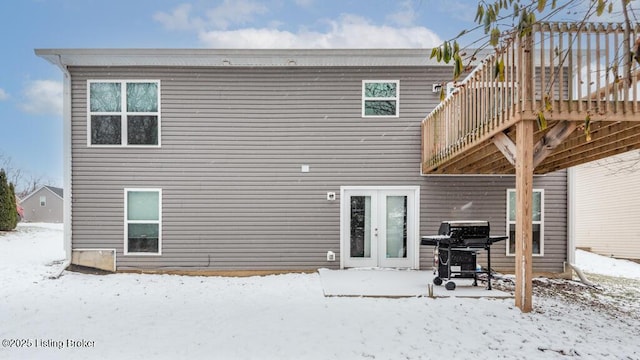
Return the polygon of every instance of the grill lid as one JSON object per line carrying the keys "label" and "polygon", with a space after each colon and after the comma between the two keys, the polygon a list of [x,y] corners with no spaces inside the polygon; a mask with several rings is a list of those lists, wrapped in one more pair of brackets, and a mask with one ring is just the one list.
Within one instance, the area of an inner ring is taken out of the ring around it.
{"label": "grill lid", "polygon": [[480,221],[471,220],[467,221],[442,221],[437,235],[433,236],[423,236],[421,240],[422,245],[457,247],[482,248],[487,249],[492,244],[498,241],[506,240],[507,236],[489,236],[490,227],[488,221]]}
{"label": "grill lid", "polygon": [[447,235],[454,239],[477,238],[484,238],[489,237],[490,231],[489,221],[476,221],[468,220],[466,221],[443,221],[440,226],[438,233],[440,235]]}

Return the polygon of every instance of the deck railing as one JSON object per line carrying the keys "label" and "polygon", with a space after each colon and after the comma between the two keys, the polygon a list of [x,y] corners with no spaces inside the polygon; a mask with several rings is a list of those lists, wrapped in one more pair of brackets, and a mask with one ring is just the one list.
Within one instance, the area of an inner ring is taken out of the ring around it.
{"label": "deck railing", "polygon": [[[638,24],[625,34],[625,27],[621,24],[535,23],[530,36],[521,37],[517,36],[481,62],[463,81],[454,84],[454,90],[422,121],[422,152],[423,172],[427,173],[468,147],[488,139],[519,121],[525,119],[537,120],[542,128],[547,120],[560,120],[583,121],[588,118],[622,121],[640,112],[638,101],[640,90],[638,86],[640,73],[637,60],[631,59],[640,28]],[[503,66],[504,71],[495,71],[498,65]]]}

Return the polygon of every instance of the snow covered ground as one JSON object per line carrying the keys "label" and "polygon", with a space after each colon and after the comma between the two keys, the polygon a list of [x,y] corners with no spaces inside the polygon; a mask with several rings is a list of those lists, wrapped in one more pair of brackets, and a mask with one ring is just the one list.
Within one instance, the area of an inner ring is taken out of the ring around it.
{"label": "snow covered ground", "polygon": [[576,253],[577,262],[582,270],[586,272],[611,276],[616,277],[625,277],[640,280],[640,264],[631,261],[619,260],[613,258],[602,256],[582,250],[577,250]]}
{"label": "snow covered ground", "polygon": [[[513,299],[483,299],[410,297],[398,299],[346,297],[323,297],[319,274],[296,274],[241,278],[122,274],[96,275],[66,272],[58,279],[48,278],[59,270],[63,258],[61,225],[27,224],[10,233],[0,234],[0,359],[374,359],[554,359],[574,356],[583,358],[640,359],[640,265],[581,252],[577,252],[577,262],[599,286],[596,290],[575,282],[541,279],[534,281],[534,311],[525,315],[515,307]],[[498,285],[508,288],[508,278]]]}

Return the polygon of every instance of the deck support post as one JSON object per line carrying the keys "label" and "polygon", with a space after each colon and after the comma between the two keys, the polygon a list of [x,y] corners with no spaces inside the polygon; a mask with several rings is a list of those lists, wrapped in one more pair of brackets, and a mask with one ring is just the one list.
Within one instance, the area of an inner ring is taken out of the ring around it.
{"label": "deck support post", "polygon": [[515,304],[523,312],[530,312],[532,308],[532,243],[533,229],[532,225],[533,191],[533,142],[534,120],[522,120],[516,124],[516,162],[515,166],[516,174],[516,234],[515,238],[516,246],[515,271]]}

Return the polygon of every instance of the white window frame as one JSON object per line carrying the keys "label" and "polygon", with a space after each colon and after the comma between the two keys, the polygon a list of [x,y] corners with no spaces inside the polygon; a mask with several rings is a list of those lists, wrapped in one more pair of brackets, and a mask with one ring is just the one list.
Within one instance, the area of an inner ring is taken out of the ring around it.
{"label": "white window frame", "polygon": [[[125,188],[124,191],[124,255],[149,256],[158,256],[162,255],[162,188]],[[158,253],[142,252],[129,252],[128,245],[128,224],[158,224]],[[128,220],[128,192],[158,192],[158,212],[159,210],[158,220]]]}
{"label": "white window frame", "polygon": [[40,206],[42,207],[46,207],[46,201],[47,203],[46,196],[47,195],[42,195],[42,197],[41,195],[39,199],[40,201]]}
{"label": "white window frame", "polygon": [[[540,220],[531,222],[535,225],[540,225],[540,250],[539,254],[533,253],[532,256],[536,257],[540,257],[544,256],[544,243],[545,205],[545,194],[544,189],[533,189],[533,193],[540,193],[541,200],[540,205],[541,209]],[[508,237],[506,241],[506,247],[505,252],[506,256],[515,256],[515,253],[509,253],[510,245],[510,225],[515,225],[516,223],[515,218],[512,222],[509,218],[510,210],[510,203],[509,198],[511,193],[515,194],[516,190],[514,189],[507,189],[506,205],[506,230]]]}
{"label": "white window frame", "polygon": [[[141,148],[157,148],[161,147],[161,93],[161,80],[125,79],[118,79],[100,80],[92,79],[87,81],[87,105],[87,147],[114,147],[118,148],[122,147]],[[90,105],[90,85],[93,83],[119,83],[121,86],[121,112],[92,112]],[[127,103],[126,88],[126,83],[153,83],[157,84],[157,112],[128,112],[126,107]],[[128,139],[127,126],[127,116],[131,114],[143,116],[157,116],[158,122],[157,126],[158,136],[158,141],[157,145],[134,144],[132,145],[127,144]],[[91,133],[91,115],[112,115],[121,117],[121,144],[92,144]]]}
{"label": "white window frame", "polygon": [[[398,118],[400,113],[400,87],[399,80],[362,80],[362,100],[361,109],[363,118]],[[395,107],[396,111],[395,115],[365,115],[365,105],[366,101],[395,101],[396,105]],[[396,86],[396,97],[366,97],[365,94],[366,84],[370,83],[394,83]]]}

